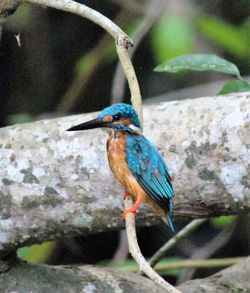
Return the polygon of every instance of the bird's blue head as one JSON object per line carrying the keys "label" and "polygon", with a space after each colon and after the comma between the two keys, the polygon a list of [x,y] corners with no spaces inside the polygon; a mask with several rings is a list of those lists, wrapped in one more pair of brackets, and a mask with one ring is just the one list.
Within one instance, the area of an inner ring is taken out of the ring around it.
{"label": "bird's blue head", "polygon": [[132,125],[141,128],[140,123],[136,112],[132,106],[128,104],[123,103],[119,103],[108,107],[104,109],[99,113],[98,118],[104,120],[106,119],[111,120],[112,118],[112,123],[115,123],[112,125],[120,125],[118,124],[127,125]]}
{"label": "bird's blue head", "polygon": [[98,118],[90,121],[85,122],[81,124],[68,129],[68,131],[84,130],[89,129],[98,128],[102,127],[111,128],[117,131],[123,131],[131,133],[135,133],[139,132],[141,128],[139,120],[136,112],[132,106],[128,104],[123,103],[119,103],[108,107],[104,109],[99,113]]}

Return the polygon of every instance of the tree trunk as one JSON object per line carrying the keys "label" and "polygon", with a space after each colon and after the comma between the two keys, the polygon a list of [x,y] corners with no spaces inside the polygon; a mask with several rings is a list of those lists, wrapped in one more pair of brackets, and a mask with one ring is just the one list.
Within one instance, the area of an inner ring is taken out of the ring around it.
{"label": "tree trunk", "polygon": [[[62,293],[75,292],[105,292],[109,293],[130,292],[150,292],[155,293],[166,292],[150,280],[137,274],[128,273],[115,269],[102,268],[88,265],[84,266],[65,267],[57,266],[38,265],[25,263],[19,263],[7,272],[0,274],[0,292],[34,292],[38,293],[43,292],[58,292]],[[249,292],[250,288],[249,276],[250,274],[250,257],[244,261],[221,271],[207,278],[184,282],[181,286],[177,287],[183,293],[194,293],[198,292],[209,293]]]}
{"label": "tree trunk", "polygon": [[[124,226],[122,218],[123,189],[115,180],[108,168],[105,146],[107,134],[100,130],[77,132],[65,132],[69,127],[95,117],[97,114],[87,114],[6,127],[0,130],[1,161],[0,180],[0,251],[13,250],[17,247],[52,239],[100,232],[114,229],[121,230]],[[166,159],[174,178],[175,199],[174,218],[197,218],[240,213],[248,213],[250,209],[250,174],[249,157],[250,135],[250,107],[249,92],[231,95],[170,102],[146,106],[144,111],[145,119],[144,134],[156,144]],[[158,219],[149,208],[142,207],[137,220],[138,225],[151,225]]]}

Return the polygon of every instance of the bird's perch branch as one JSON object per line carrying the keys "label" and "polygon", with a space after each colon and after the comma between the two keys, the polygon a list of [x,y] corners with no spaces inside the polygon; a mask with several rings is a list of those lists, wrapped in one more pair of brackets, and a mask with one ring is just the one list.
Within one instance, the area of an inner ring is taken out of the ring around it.
{"label": "bird's perch branch", "polygon": [[[67,133],[66,129],[96,116],[96,114],[86,114],[7,127],[0,130],[0,159],[1,163],[0,176],[0,251],[12,250],[19,246],[67,236],[82,235],[115,229],[123,228],[122,212],[123,190],[110,173],[106,159],[105,147],[106,133],[96,130],[79,133]],[[194,219],[227,214],[248,213],[250,209],[249,174],[250,170],[249,163],[249,93],[164,103],[144,107],[145,118],[144,133],[158,145],[175,175],[174,185],[176,193],[173,217]],[[138,225],[149,225],[155,223],[156,219],[150,209],[143,206],[136,220]]]}
{"label": "bird's perch branch", "polygon": [[[127,231],[129,247],[129,251],[134,259],[138,263],[140,271],[145,273],[149,278],[168,292],[175,293],[179,293],[181,292],[168,283],[159,275],[156,272],[149,264],[145,259],[141,253],[140,248],[139,248],[137,239],[135,225],[135,215],[131,213],[128,213],[126,217],[126,231]],[[125,200],[125,209],[126,209],[130,208],[133,204],[132,198],[128,197]]]}

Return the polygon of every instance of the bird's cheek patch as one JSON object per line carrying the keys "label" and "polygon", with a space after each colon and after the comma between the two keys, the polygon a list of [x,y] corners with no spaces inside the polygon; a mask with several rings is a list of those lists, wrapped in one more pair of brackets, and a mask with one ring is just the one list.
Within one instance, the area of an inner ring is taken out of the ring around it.
{"label": "bird's cheek patch", "polygon": [[131,125],[131,120],[129,119],[124,119],[123,118],[122,123],[127,126]]}
{"label": "bird's cheek patch", "polygon": [[113,119],[111,115],[108,115],[104,116],[105,117],[101,120],[104,122],[112,122]]}

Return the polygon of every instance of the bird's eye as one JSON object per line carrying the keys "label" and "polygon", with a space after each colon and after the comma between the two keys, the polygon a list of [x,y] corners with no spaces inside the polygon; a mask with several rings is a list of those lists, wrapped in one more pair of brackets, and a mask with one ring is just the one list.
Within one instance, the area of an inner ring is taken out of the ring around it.
{"label": "bird's eye", "polygon": [[113,116],[113,121],[117,121],[120,120],[120,119],[122,115],[121,114],[117,114]]}

